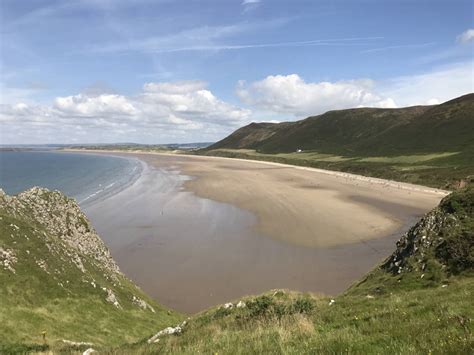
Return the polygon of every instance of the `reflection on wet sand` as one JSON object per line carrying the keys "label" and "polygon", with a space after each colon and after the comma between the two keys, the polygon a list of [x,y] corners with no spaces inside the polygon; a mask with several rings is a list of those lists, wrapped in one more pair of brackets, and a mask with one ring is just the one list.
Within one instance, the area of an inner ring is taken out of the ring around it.
{"label": "reflection on wet sand", "polygon": [[[86,212],[95,227],[107,244],[122,270],[148,293],[164,304],[180,311],[191,313],[248,294],[255,294],[274,288],[284,288],[333,294],[343,290],[390,253],[401,233],[421,215],[437,203],[442,196],[433,194],[384,188],[384,194],[380,194],[376,187],[293,169],[280,169],[255,163],[209,161],[189,158],[136,154],[149,165],[134,185],[118,194],[87,208]],[[265,226],[272,214],[279,233]],[[183,172],[195,178],[182,176]]]}

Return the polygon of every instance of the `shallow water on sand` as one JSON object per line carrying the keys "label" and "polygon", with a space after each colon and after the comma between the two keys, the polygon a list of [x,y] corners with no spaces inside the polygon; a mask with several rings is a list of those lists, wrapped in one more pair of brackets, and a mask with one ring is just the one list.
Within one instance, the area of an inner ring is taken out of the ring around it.
{"label": "shallow water on sand", "polygon": [[146,292],[163,304],[182,312],[193,313],[210,306],[232,300],[244,295],[260,293],[275,288],[284,288],[333,294],[343,290],[393,250],[393,244],[400,234],[361,243],[321,249],[307,248],[289,244],[258,234],[255,227],[257,220],[253,214],[233,206],[198,197],[184,190],[182,186],[187,177],[180,175],[172,165],[157,168],[150,166],[145,167],[141,177],[130,187],[111,197],[86,208],[85,212],[100,235],[105,241],[122,270]]}
{"label": "shallow water on sand", "polygon": [[39,186],[59,190],[69,196],[75,198],[82,207],[112,195],[132,184],[140,175],[142,165],[140,161],[132,157],[120,157],[95,154],[67,153],[49,150],[50,151],[0,151],[0,186],[6,193],[11,195],[19,193],[34,186]]}

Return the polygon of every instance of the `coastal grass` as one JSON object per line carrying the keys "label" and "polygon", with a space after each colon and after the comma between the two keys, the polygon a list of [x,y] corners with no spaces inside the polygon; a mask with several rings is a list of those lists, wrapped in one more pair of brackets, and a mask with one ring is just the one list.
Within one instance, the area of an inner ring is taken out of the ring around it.
{"label": "coastal grass", "polygon": [[463,186],[466,179],[470,179],[474,174],[474,94],[471,93],[438,105],[428,106],[417,106],[393,109],[375,108],[360,108],[329,111],[323,114],[297,121],[277,123],[252,123],[239,129],[220,141],[196,153],[206,155],[215,155],[262,160],[341,171],[441,188],[453,189]]}
{"label": "coastal grass", "polygon": [[244,298],[247,307],[228,309],[217,307],[202,313],[190,319],[182,334],[162,337],[157,344],[139,343],[106,351],[111,354],[128,354],[174,353],[193,354],[200,353],[227,354],[268,353],[276,354],[339,353],[361,353],[365,354],[392,353],[438,353],[469,354],[474,347],[473,326],[474,309],[472,305],[474,282],[473,276],[450,279],[449,284],[439,284],[412,289],[407,284],[382,294],[354,293],[350,292],[334,298],[334,303],[328,298],[282,290],[274,291],[255,297]]}
{"label": "coastal grass", "polygon": [[[180,314],[170,311],[159,305],[147,296],[130,281],[123,276],[119,276],[119,286],[107,278],[103,271],[95,268],[93,261],[83,260],[87,273],[87,277],[95,280],[97,287],[84,280],[84,275],[71,261],[66,249],[62,254],[52,253],[50,248],[54,243],[61,244],[60,237],[51,235],[40,225],[24,219],[19,215],[15,216],[0,207],[0,247],[4,250],[15,250],[17,261],[14,265],[14,273],[0,266],[0,353],[20,353],[41,348],[64,347],[62,340],[91,343],[95,346],[111,346],[136,341],[156,329],[160,329],[183,318]],[[122,309],[118,309],[105,300],[106,296],[102,286],[113,290],[121,302]],[[142,309],[131,303],[131,295],[137,295],[155,308],[156,314]],[[43,261],[47,266],[46,271],[38,266]]]}
{"label": "coastal grass", "polygon": [[[61,244],[61,235],[48,235],[48,230],[36,220],[27,217],[33,212],[0,208],[0,247],[4,250],[16,249],[15,272],[9,271],[5,262],[0,266],[0,353],[26,353],[31,352],[80,353],[90,346],[104,354],[198,354],[239,354],[260,353],[283,354],[332,354],[337,353],[378,354],[382,353],[423,354],[472,354],[474,347],[474,233],[474,186],[470,185],[446,197],[399,241],[395,253],[343,293],[333,298],[325,296],[284,290],[273,290],[257,296],[250,296],[234,301],[232,307],[216,306],[188,318],[181,333],[161,336],[156,343],[148,344],[147,340],[158,331],[183,322],[184,316],[167,310],[154,302],[123,276],[118,286],[92,264],[91,260],[83,259],[87,270],[97,283],[114,290],[123,307],[118,309],[104,299],[104,291],[83,280],[84,275],[73,263],[66,249],[63,254],[51,253],[52,246]],[[157,312],[152,313],[135,306],[130,300],[130,295],[136,295],[152,305]],[[66,344],[62,339],[93,344]],[[40,266],[41,261],[46,261],[48,273]],[[87,221],[79,218],[78,223],[88,225]],[[43,199],[47,202],[52,195],[46,194]],[[237,307],[237,302],[245,303],[244,307]]]}
{"label": "coastal grass", "polygon": [[441,152],[421,154],[386,156],[358,156],[321,153],[317,151],[309,151],[286,153],[263,153],[250,149],[215,149],[202,151],[197,154],[205,155],[275,162],[292,165],[318,168],[351,173],[367,176],[404,182],[439,188],[455,188],[460,180],[474,178],[474,151],[460,152]]}
{"label": "coastal grass", "polygon": [[259,296],[242,298],[246,306],[228,308],[220,306],[208,310],[189,319],[181,334],[161,337],[157,344],[149,344],[145,341],[108,351],[113,354],[123,354],[129,352],[141,354],[157,353],[182,353],[186,354],[205,353],[231,354],[264,353],[280,354],[335,353],[358,353],[365,354],[398,353],[409,354],[416,353],[471,354],[474,349],[474,302],[474,185],[451,194],[414,226],[397,244],[397,250],[392,255],[340,295],[333,298],[283,290],[271,291]]}

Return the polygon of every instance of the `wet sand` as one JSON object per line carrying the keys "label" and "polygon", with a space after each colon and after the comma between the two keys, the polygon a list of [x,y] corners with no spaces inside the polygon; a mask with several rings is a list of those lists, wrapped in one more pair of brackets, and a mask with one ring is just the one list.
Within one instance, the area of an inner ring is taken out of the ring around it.
{"label": "wet sand", "polygon": [[274,288],[287,288],[296,290],[335,294],[342,291],[387,256],[394,248],[394,242],[421,216],[437,204],[444,195],[435,191],[410,185],[389,184],[365,178],[354,178],[349,175],[334,175],[311,170],[273,164],[216,158],[143,154],[130,154],[148,164],[142,175],[134,185],[119,193],[86,209],[86,213],[108,246],[123,271],[146,291],[160,302],[177,310],[190,313],[248,294],[258,293]]}

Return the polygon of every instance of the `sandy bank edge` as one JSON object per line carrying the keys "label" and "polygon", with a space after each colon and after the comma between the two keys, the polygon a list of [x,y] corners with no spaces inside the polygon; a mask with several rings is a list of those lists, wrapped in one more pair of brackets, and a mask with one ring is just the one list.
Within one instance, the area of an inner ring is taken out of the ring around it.
{"label": "sandy bank edge", "polygon": [[227,161],[240,161],[250,163],[260,164],[290,168],[298,170],[302,170],[336,177],[360,181],[382,185],[410,191],[414,191],[427,193],[431,193],[444,196],[448,195],[451,191],[434,188],[391,180],[364,176],[355,174],[317,168],[307,167],[273,162],[258,160],[210,156],[191,155],[185,154],[165,153],[157,152],[135,151],[107,150],[100,150],[68,149],[63,149],[62,152],[73,152],[92,153],[96,152],[100,153],[123,154],[135,154],[152,155],[173,156],[204,160],[209,159]]}

